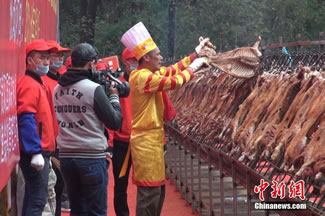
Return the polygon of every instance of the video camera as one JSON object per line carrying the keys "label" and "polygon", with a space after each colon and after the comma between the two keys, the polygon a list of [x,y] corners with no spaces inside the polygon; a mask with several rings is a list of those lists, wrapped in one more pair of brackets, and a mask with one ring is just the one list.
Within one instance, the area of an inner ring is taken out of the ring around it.
{"label": "video camera", "polygon": [[127,97],[129,94],[130,90],[129,83],[120,81],[118,78],[122,71],[119,67],[116,71],[109,70],[93,71],[92,72],[92,78],[91,80],[95,82],[104,86],[106,91],[108,89],[109,89],[113,81],[114,82],[116,83],[116,87],[119,92],[119,97]]}

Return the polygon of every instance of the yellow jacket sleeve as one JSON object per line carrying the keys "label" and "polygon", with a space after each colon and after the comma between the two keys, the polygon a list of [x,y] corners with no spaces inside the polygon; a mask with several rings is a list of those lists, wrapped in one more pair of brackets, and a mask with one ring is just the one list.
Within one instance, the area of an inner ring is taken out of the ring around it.
{"label": "yellow jacket sleeve", "polygon": [[192,70],[188,68],[174,75],[166,76],[160,74],[160,70],[153,73],[149,70],[145,69],[141,69],[140,73],[139,74],[139,85],[138,87],[146,93],[152,93],[161,91],[165,91],[181,87],[183,85],[187,82],[194,77]]}
{"label": "yellow jacket sleeve", "polygon": [[159,71],[160,75],[165,76],[172,76],[177,74],[181,72],[187,68],[194,60],[195,59],[197,58],[197,54],[196,53],[192,53],[191,55],[184,58],[175,64],[171,65],[167,67],[161,67]]}

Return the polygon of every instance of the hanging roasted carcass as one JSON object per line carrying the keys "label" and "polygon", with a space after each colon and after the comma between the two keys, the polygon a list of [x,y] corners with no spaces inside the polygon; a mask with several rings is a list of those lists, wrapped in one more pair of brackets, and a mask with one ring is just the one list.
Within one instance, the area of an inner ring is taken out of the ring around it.
{"label": "hanging roasted carcass", "polygon": [[[184,135],[191,133],[191,131],[196,131],[196,133],[206,133],[207,131],[211,134],[206,142],[215,138],[214,133],[218,128],[219,133],[225,131],[224,123],[230,124],[231,119],[237,111],[238,107],[249,94],[252,89],[254,82],[244,81],[256,75],[261,54],[258,49],[260,41],[260,36],[253,47],[243,47],[224,53],[216,53],[211,44],[203,48],[200,54],[209,57],[210,68],[199,71],[191,82],[190,82],[183,88],[174,92],[170,95],[178,112],[175,122],[179,125],[180,129]],[[214,73],[211,67],[217,68],[227,74]],[[239,89],[236,95],[231,93],[236,89]],[[228,111],[224,116],[219,113],[224,113]],[[239,79],[235,77],[241,77],[246,79]],[[227,119],[222,118],[227,115]],[[188,110],[192,110],[190,114]]]}

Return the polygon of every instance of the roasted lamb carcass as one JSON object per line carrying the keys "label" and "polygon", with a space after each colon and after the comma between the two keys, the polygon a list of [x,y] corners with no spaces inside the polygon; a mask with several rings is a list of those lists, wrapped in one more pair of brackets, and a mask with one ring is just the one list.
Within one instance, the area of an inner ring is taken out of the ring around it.
{"label": "roasted lamb carcass", "polygon": [[276,129],[274,131],[273,139],[267,144],[265,152],[263,153],[267,158],[270,154],[273,161],[278,161],[279,157],[282,155],[285,150],[284,145],[292,140],[295,135],[297,131],[292,130],[292,126],[297,114],[298,110],[303,104],[303,99],[306,92],[312,87],[316,80],[313,76],[312,78],[308,79],[303,78],[301,81],[301,87],[298,93],[295,97],[284,116],[280,124],[276,125]]}
{"label": "roasted lamb carcass", "polygon": [[[308,139],[311,135],[310,133],[314,130],[315,126],[319,123],[320,116],[325,112],[325,107],[320,105],[325,103],[325,95],[322,90],[325,88],[325,82],[320,81],[315,83],[313,88],[310,89],[313,93],[309,95],[307,91],[306,97],[310,97],[310,100],[305,100],[305,103],[298,112],[297,115],[296,127],[298,132],[294,138],[291,142],[287,147],[285,151],[284,160],[283,166],[285,170],[289,169],[293,171],[294,170],[292,166],[295,159],[301,154],[305,147],[308,143]],[[303,111],[307,109],[307,112]]]}
{"label": "roasted lamb carcass", "polygon": [[240,145],[241,150],[245,152],[246,154],[241,157],[240,160],[243,160],[247,155],[247,149],[249,149],[248,143],[249,139],[250,139],[263,118],[265,114],[265,112],[270,103],[271,103],[272,99],[271,95],[269,93],[272,88],[272,80],[274,76],[273,77],[269,76],[270,80],[265,80],[264,84],[260,87],[258,95],[253,102],[253,105],[250,107],[244,122],[242,123],[234,137],[234,142],[235,142],[239,145]]}
{"label": "roasted lamb carcass", "polygon": [[[325,113],[323,113],[319,119],[319,122],[314,129],[315,131],[310,135],[311,139],[310,141],[304,150],[300,155],[295,158],[294,162],[294,166],[296,170],[298,170],[296,173],[297,176],[302,176],[304,179],[310,176],[311,176],[315,177],[317,174],[320,175],[319,172],[324,173],[324,170],[320,167],[323,167],[322,164],[325,165],[324,161],[325,153],[324,143],[325,141]],[[316,165],[317,162],[317,167]]]}
{"label": "roasted lamb carcass", "polygon": [[209,109],[207,109],[207,117],[206,121],[202,121],[202,128],[204,129],[207,122],[214,121],[215,128],[213,130],[209,130],[205,139],[207,143],[211,143],[215,140],[220,140],[224,132],[226,127],[229,125],[231,120],[235,115],[239,107],[242,102],[249,94],[251,90],[251,82],[247,82],[247,80],[235,78],[226,74],[228,78],[223,82],[217,83],[219,91],[209,100],[210,104]]}
{"label": "roasted lamb carcass", "polygon": [[282,86],[283,91],[277,92],[281,95],[276,95],[276,100],[273,101],[276,103],[271,104],[269,109],[270,111],[270,115],[267,119],[265,123],[265,127],[262,133],[258,135],[254,141],[254,145],[253,149],[261,149],[262,153],[258,156],[262,159],[270,156],[267,146],[274,140],[276,135],[276,131],[280,124],[283,120],[287,113],[293,101],[297,95],[301,88],[302,76],[296,75],[291,75],[288,79],[284,78],[285,82]]}
{"label": "roasted lamb carcass", "polygon": [[219,53],[213,56],[210,56],[210,64],[222,71],[239,78],[250,78],[256,75],[257,70],[259,66],[260,61],[261,53],[258,49],[261,39],[259,36],[258,39],[252,47],[243,47],[239,48],[223,53]]}
{"label": "roasted lamb carcass", "polygon": [[[207,44],[201,51],[200,55],[206,56],[210,59],[209,68],[203,68],[196,73],[194,79],[182,88],[176,91],[170,92],[170,97],[175,107],[178,114],[173,122],[178,124],[182,133],[185,135],[191,134],[206,143],[213,143],[216,139],[221,138],[230,124],[231,120],[235,115],[240,105],[247,97],[253,89],[254,79],[238,79],[238,77],[248,78],[255,74],[259,63],[259,58],[262,54],[258,51],[259,39],[253,47],[246,47],[240,48],[224,53],[216,53],[211,44]],[[248,76],[248,71],[253,73]],[[237,76],[229,76],[229,74]],[[220,73],[222,71],[227,73]]]}
{"label": "roasted lamb carcass", "polygon": [[262,159],[266,157],[265,152],[266,147],[271,140],[273,140],[275,136],[275,132],[277,127],[282,120],[300,89],[301,83],[301,76],[286,73],[286,71],[282,71],[278,76],[278,78],[273,81],[276,87],[275,92],[270,92],[271,95],[273,95],[273,99],[271,103],[267,109],[266,113],[262,121],[256,131],[252,137],[249,141],[250,160],[252,160],[258,157]]}

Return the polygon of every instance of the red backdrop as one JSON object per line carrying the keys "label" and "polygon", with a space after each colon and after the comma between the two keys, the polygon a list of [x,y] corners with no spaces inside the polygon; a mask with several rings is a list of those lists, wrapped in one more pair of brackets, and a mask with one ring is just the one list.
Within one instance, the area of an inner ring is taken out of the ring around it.
{"label": "red backdrop", "polygon": [[6,185],[12,171],[19,159],[19,145],[17,127],[16,104],[16,84],[21,78],[24,73],[25,67],[25,48],[26,44],[35,39],[40,38],[56,40],[57,30],[58,0],[1,0],[0,13],[0,191]]}

